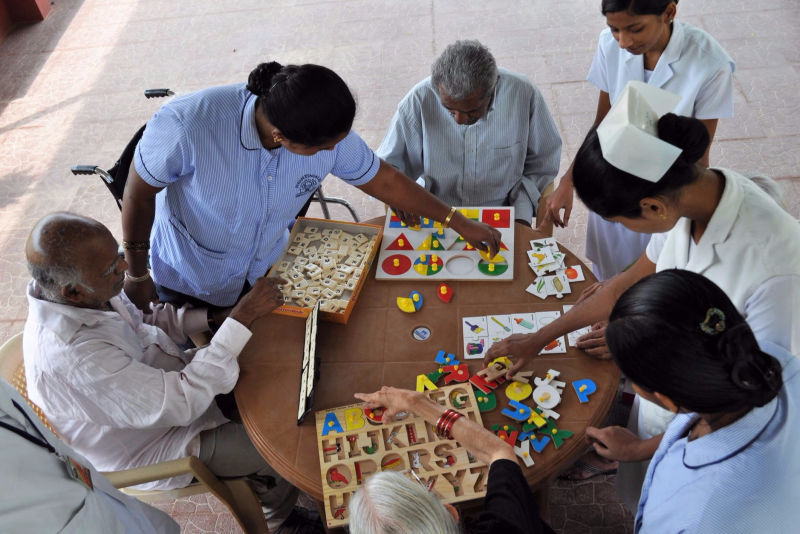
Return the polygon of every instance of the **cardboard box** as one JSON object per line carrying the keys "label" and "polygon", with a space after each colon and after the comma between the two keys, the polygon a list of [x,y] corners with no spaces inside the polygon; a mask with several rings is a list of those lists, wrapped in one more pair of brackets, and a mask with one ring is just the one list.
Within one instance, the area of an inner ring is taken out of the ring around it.
{"label": "cardboard box", "polygon": [[384,229],[380,226],[300,217],[292,228],[286,251],[270,270],[269,275],[286,279],[289,283],[284,288],[284,296],[287,300],[286,304],[276,309],[273,313],[304,318],[308,317],[315,302],[320,301],[320,319],[346,325],[378,250]]}

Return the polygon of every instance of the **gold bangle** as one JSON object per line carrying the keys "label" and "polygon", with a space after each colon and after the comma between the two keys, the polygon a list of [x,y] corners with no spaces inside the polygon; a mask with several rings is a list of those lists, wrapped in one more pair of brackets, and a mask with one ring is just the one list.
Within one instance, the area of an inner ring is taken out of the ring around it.
{"label": "gold bangle", "polygon": [[457,209],[456,207],[451,207],[449,213],[445,219],[443,223],[443,227],[445,228],[449,228],[449,224],[454,214],[456,213]]}
{"label": "gold bangle", "polygon": [[147,270],[145,274],[140,276],[132,276],[127,270],[125,273],[125,279],[131,282],[136,283],[142,282],[146,280],[151,278],[150,270]]}
{"label": "gold bangle", "polygon": [[149,250],[150,246],[149,241],[128,241],[122,240],[122,246],[123,250],[130,251],[145,251]]}

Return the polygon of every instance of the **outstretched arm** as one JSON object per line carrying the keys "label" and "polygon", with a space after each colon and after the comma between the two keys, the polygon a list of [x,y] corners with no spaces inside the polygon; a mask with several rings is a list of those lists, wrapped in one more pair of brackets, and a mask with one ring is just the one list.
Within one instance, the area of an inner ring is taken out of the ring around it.
{"label": "outstretched arm", "polygon": [[[358,186],[361,190],[393,207],[441,222],[445,222],[452,209],[440,200],[393,167],[385,162],[381,161],[379,170],[373,179],[365,184]],[[499,250],[501,234],[489,225],[468,219],[457,211],[452,215],[448,226],[465,238],[471,245],[480,250],[490,250],[492,256],[496,255]]]}
{"label": "outstretched arm", "polygon": [[[445,411],[444,407],[434,402],[422,393],[385,386],[380,390],[370,394],[356,393],[355,397],[367,403],[367,407],[371,408],[380,406],[385,408],[383,417],[392,420],[400,412],[410,412],[422,418],[431,425],[435,427],[439,418]],[[482,426],[470,420],[466,417],[461,417],[456,421],[451,430],[452,437],[470,451],[479,461],[489,464],[500,459],[506,459],[516,462],[516,456],[512,448],[504,441]]]}
{"label": "outstretched arm", "polygon": [[484,358],[484,365],[488,365],[493,359],[502,356],[509,356],[513,358],[514,364],[506,374],[509,379],[526,364],[529,359],[538,354],[547,343],[570,332],[597,322],[607,320],[619,296],[640,279],[655,272],[655,266],[644,253],[631,268],[616,276],[598,288],[587,298],[580,301],[567,313],[534,333],[513,335],[492,345]]}

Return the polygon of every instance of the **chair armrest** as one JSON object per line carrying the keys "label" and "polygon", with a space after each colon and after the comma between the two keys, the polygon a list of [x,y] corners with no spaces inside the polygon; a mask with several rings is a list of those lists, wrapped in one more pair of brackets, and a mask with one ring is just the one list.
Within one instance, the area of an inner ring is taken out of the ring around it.
{"label": "chair armrest", "polygon": [[124,488],[154,481],[186,474],[193,474],[192,463],[192,459],[199,461],[194,457],[187,457],[179,459],[146,466],[119,471],[107,472],[102,473],[112,484],[115,488]]}

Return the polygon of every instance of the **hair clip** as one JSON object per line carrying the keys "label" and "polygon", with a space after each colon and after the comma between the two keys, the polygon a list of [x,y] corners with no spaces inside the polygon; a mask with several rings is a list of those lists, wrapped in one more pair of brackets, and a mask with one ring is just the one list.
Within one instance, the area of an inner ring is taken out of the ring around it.
{"label": "hair clip", "polygon": [[726,330],[725,315],[719,308],[712,307],[708,309],[704,321],[700,323],[700,329],[705,333],[711,335],[716,335]]}

